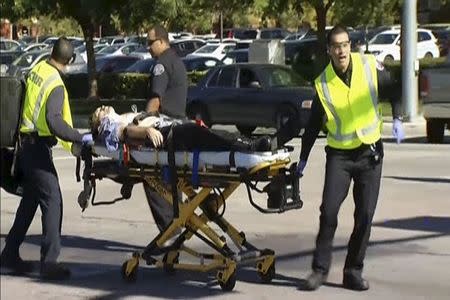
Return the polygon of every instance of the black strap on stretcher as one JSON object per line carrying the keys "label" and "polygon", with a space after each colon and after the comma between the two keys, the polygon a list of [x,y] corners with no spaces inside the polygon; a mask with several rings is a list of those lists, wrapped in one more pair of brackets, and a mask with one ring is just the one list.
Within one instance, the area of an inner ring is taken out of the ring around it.
{"label": "black strap on stretcher", "polygon": [[179,218],[179,204],[177,184],[178,180],[177,179],[177,174],[175,156],[175,149],[173,139],[174,141],[174,130],[173,130],[176,125],[174,122],[171,126],[169,133],[167,137],[167,143],[168,157],[169,169],[171,189],[172,196],[173,210],[173,218]]}

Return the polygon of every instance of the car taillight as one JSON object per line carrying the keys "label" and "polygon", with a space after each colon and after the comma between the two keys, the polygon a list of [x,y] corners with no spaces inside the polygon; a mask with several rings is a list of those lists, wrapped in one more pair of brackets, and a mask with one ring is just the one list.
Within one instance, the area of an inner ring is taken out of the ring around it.
{"label": "car taillight", "polygon": [[421,98],[425,98],[429,96],[429,80],[426,74],[425,73],[421,73],[419,77],[419,86],[420,96]]}

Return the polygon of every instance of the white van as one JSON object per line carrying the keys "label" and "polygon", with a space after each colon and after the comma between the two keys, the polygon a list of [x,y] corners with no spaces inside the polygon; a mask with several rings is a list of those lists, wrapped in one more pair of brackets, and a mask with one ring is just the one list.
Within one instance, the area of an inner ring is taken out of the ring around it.
{"label": "white van", "polygon": [[[395,29],[393,30],[386,30],[374,36],[369,42],[368,50],[376,56],[377,60],[383,62],[396,60],[400,60],[400,37],[401,29]],[[417,29],[417,58],[428,58],[439,57],[439,50],[436,39],[430,30],[422,29]]]}

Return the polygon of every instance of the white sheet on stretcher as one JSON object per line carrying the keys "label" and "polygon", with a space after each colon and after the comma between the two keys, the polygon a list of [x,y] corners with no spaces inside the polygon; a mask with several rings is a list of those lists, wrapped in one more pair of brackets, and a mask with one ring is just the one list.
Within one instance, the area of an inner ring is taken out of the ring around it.
{"label": "white sheet on stretcher", "polygon": [[[249,169],[263,162],[273,162],[283,160],[289,158],[289,152],[282,149],[274,153],[272,152],[256,152],[250,153],[238,152],[234,152],[234,167],[245,168]],[[158,151],[148,148],[137,150],[130,150],[130,155],[137,163],[145,165],[168,165],[168,151]],[[198,164],[199,168],[206,166],[230,166],[230,151],[216,152],[209,152],[203,151],[199,153],[199,160]],[[176,152],[175,155],[176,166],[182,167],[187,166],[192,169],[193,163],[193,152]],[[121,160],[121,151],[110,152],[104,147],[96,145],[94,148],[94,152],[99,155],[109,157],[116,160]]]}

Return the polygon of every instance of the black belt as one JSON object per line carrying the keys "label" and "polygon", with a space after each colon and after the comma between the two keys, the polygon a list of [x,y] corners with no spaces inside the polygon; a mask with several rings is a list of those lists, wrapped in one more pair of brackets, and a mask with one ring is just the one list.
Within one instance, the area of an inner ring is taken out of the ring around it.
{"label": "black belt", "polygon": [[20,136],[22,144],[23,143],[34,144],[43,143],[49,146],[55,146],[57,143],[57,139],[53,136],[39,136],[36,132],[26,133],[22,133],[21,131]]}

